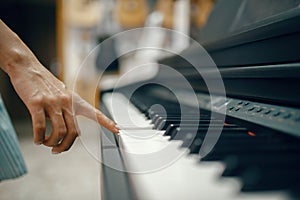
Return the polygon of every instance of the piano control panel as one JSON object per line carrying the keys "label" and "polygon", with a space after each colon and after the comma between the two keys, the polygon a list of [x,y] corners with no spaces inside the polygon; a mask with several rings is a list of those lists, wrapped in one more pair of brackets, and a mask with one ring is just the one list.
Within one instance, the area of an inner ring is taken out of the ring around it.
{"label": "piano control panel", "polygon": [[[197,94],[198,103],[200,108],[207,110],[211,110],[215,112],[223,114],[226,112],[226,115],[231,117],[240,119],[276,130],[285,132],[295,136],[300,137],[300,109],[262,103],[232,98],[226,98],[219,96],[211,96],[207,94]],[[196,104],[191,102],[185,101],[186,104],[194,106]],[[182,95],[187,95],[187,94],[181,91]]]}

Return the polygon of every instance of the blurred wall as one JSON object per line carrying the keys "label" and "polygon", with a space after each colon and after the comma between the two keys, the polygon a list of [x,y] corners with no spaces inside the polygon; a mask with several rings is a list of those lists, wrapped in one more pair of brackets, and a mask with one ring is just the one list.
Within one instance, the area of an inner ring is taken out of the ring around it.
{"label": "blurred wall", "polygon": [[[17,33],[20,37],[29,47],[32,50],[43,65],[48,68],[54,64],[56,59],[56,40],[55,36],[56,30],[56,26],[55,19],[56,21],[55,0],[0,0],[0,17],[11,29]],[[21,119],[29,116],[27,110],[14,91],[7,76],[0,69],[0,92],[7,106],[8,111],[13,120]]]}

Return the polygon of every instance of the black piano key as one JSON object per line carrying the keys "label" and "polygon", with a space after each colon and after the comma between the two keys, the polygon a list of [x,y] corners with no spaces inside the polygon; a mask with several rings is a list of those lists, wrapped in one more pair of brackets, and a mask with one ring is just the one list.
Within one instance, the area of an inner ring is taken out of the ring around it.
{"label": "black piano key", "polygon": [[[177,132],[177,131],[191,128],[194,129],[196,127],[203,128],[211,126],[212,127],[238,127],[237,125],[233,124],[226,124],[222,125],[218,120],[217,123],[213,121],[210,121],[210,123],[205,123],[203,122],[199,123],[195,123],[189,124],[185,123],[184,125],[178,123],[176,124],[170,124],[167,128],[164,134],[164,135],[168,135],[171,136],[171,140],[172,139],[176,136]],[[180,129],[177,129],[178,128]]]}
{"label": "black piano key", "polygon": [[199,115],[201,116],[193,115],[188,115],[184,114],[186,115],[170,115],[164,116],[158,115],[152,119],[152,123],[155,124],[159,124],[164,122],[162,121],[172,121],[177,120],[175,121],[186,120],[191,120],[195,121],[202,120],[213,120],[210,116],[206,115]]}
{"label": "black piano key", "polygon": [[[197,126],[191,127],[186,127],[182,126],[177,128],[172,132],[171,133],[171,139],[175,139],[175,140],[179,138],[184,138],[185,135],[195,132],[196,129],[197,131],[197,132],[195,136],[204,138],[206,135],[209,128],[211,136],[206,136],[208,137],[212,136],[215,137],[217,133],[218,134],[222,135],[227,136],[233,135],[234,137],[238,135],[238,134],[247,137],[252,137],[247,134],[247,129],[245,128],[233,126],[222,126],[218,124],[199,124],[197,129]],[[184,143],[183,146],[184,147],[185,147]]]}
{"label": "black piano key", "polygon": [[182,125],[179,127],[174,128],[168,132],[168,136],[169,135],[171,140],[184,140],[187,135],[192,135],[190,134],[197,133],[199,131],[204,132],[202,131],[207,131],[209,126],[208,124],[198,124],[200,125],[195,124],[193,125],[186,126]]}
{"label": "black piano key", "polygon": [[[194,115],[181,115],[183,116],[179,115],[162,115],[152,119],[152,123],[155,124],[159,124],[164,120],[168,121],[171,120],[195,120],[195,121],[197,120],[204,119],[203,115],[201,118]],[[207,119],[206,116],[205,119]]]}
{"label": "black piano key", "polygon": [[152,120],[156,120],[156,118],[161,117],[174,117],[172,118],[176,117],[180,119],[180,118],[185,116],[190,117],[199,117],[197,116],[203,117],[210,116],[209,114],[205,114],[197,112],[195,110],[191,110],[183,113],[179,112],[173,112],[175,111],[167,113],[163,112],[158,112],[157,114],[153,115],[153,116]]}
{"label": "black piano key", "polygon": [[216,123],[220,123],[218,124],[223,125],[223,121],[221,120],[217,120],[203,119],[198,120],[188,119],[181,120],[177,119],[165,119],[161,121],[160,122],[159,124],[155,124],[154,128],[160,130],[166,130],[169,125],[172,124],[179,124],[179,123],[185,126],[189,125],[190,124],[203,124]]}
{"label": "black piano key", "polygon": [[[199,128],[204,128],[204,127],[208,128],[211,127],[213,131],[226,130],[232,130],[236,132],[237,131],[247,131],[247,129],[233,124],[224,125],[222,122],[223,121],[215,120],[208,121],[202,120],[204,121],[199,121],[198,124],[189,124],[185,123],[180,125],[176,130],[176,131],[180,131],[181,133],[182,134],[186,132],[188,132],[193,131],[195,126],[199,126]],[[174,136],[178,133],[176,132],[173,133],[175,134]]]}
{"label": "black piano key", "polygon": [[177,129],[180,125],[176,124],[170,124],[165,131],[164,135],[167,136],[171,135],[171,133]]}

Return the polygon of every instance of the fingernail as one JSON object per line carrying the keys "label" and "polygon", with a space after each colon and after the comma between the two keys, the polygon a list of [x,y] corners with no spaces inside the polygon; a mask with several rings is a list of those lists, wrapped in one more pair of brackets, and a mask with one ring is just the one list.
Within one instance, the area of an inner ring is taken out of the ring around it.
{"label": "fingernail", "polygon": [[114,127],[116,128],[114,128],[114,133],[119,133],[119,128]]}
{"label": "fingernail", "polygon": [[41,141],[37,142],[33,142],[36,144],[34,145],[40,145],[44,142],[39,142]]}
{"label": "fingernail", "polygon": [[117,124],[115,125],[116,129],[120,129],[121,127]]}
{"label": "fingernail", "polygon": [[55,150],[52,150],[52,154],[58,154],[61,153]]}

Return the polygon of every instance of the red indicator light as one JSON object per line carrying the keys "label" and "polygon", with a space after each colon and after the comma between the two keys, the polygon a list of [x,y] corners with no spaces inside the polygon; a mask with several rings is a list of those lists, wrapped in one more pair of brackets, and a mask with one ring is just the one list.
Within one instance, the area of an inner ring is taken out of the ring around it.
{"label": "red indicator light", "polygon": [[248,131],[248,135],[252,136],[252,137],[256,136],[256,134],[250,131]]}

